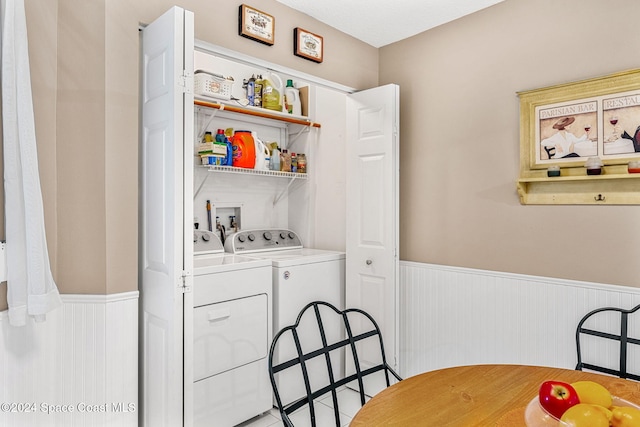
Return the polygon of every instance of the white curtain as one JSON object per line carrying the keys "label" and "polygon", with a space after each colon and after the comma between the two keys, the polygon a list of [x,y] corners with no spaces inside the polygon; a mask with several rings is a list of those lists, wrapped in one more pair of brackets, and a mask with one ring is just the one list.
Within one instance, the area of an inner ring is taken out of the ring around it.
{"label": "white curtain", "polygon": [[47,313],[62,303],[50,269],[46,240],[42,199],[38,168],[34,118],[31,87],[24,0],[2,0],[2,112],[4,163],[5,215],[7,267],[7,295],[10,324],[16,326],[26,325],[27,316],[31,316],[37,321],[43,321]]}

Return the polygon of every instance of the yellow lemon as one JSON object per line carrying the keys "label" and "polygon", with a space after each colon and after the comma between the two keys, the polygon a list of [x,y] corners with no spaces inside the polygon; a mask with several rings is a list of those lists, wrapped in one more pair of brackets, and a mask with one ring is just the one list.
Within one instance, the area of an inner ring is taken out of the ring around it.
{"label": "yellow lemon", "polygon": [[598,383],[591,381],[579,381],[571,384],[575,389],[581,404],[584,403],[598,405],[608,408],[612,406],[612,398],[610,392],[603,386]]}
{"label": "yellow lemon", "polygon": [[604,406],[596,405],[592,404],[591,406],[600,411],[606,416],[609,421],[610,422],[611,422],[612,416],[612,411],[608,408],[602,407]]}
{"label": "yellow lemon", "polygon": [[629,407],[614,407],[612,411],[611,426],[616,427],[640,427],[640,410],[635,408]]}
{"label": "yellow lemon", "polygon": [[603,411],[589,404],[580,403],[571,407],[565,411],[561,418],[561,421],[572,427],[609,427],[609,420]]}

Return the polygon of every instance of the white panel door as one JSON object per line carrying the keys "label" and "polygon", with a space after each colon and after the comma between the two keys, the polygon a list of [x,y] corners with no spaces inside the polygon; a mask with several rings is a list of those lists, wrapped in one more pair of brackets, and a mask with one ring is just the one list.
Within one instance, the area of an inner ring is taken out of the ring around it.
{"label": "white panel door", "polygon": [[[398,366],[398,216],[398,196],[399,86],[387,85],[352,94],[348,97],[347,112],[347,130],[346,259],[346,307],[362,308],[375,318],[382,331],[387,362],[397,370]],[[361,359],[365,366],[374,364],[379,360],[373,356],[380,353],[378,345],[359,349],[365,354]]]}
{"label": "white panel door", "polygon": [[185,292],[191,285],[192,248],[191,237],[192,204],[193,95],[186,90],[185,77],[192,75],[193,61],[193,14],[178,7],[174,7],[143,30],[142,75],[142,189],[141,193],[142,219],[141,235],[142,307],[141,322],[143,347],[141,365],[142,411],[141,418],[143,426],[183,426],[183,413],[188,414],[182,403],[190,399],[185,395],[183,368],[183,339],[189,332],[182,329],[190,324],[183,319],[185,300],[190,294]]}

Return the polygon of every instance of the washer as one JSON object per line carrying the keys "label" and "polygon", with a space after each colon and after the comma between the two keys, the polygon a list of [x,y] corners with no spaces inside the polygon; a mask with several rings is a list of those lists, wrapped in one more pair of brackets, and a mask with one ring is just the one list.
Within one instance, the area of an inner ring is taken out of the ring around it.
{"label": "washer", "polygon": [[[341,252],[304,248],[299,237],[295,232],[285,229],[257,229],[238,232],[225,241],[225,250],[229,252],[269,260],[272,266],[273,300],[273,329],[274,333],[285,327],[294,323],[301,309],[310,302],[318,300],[329,302],[340,309],[344,309],[345,293],[345,254]],[[283,376],[279,378],[279,390],[284,390],[284,400],[291,400],[305,395],[303,381],[292,374],[290,377]],[[323,324],[330,340],[338,341],[343,338],[339,320],[336,316],[335,321]],[[287,345],[274,355],[278,363],[297,356],[292,342]],[[325,381],[320,372],[326,377],[326,365],[315,369],[312,363],[309,367],[309,376],[312,381]],[[338,359],[333,364],[336,375],[341,375],[344,369],[344,356],[342,352],[336,355]],[[319,343],[318,324],[303,325],[309,336],[316,336]],[[318,358],[314,363],[326,363]]]}
{"label": "washer", "polygon": [[268,372],[268,353],[272,337],[272,268],[269,260],[225,253],[222,244],[217,236],[210,231],[194,230],[193,334],[194,408],[194,426],[210,426],[231,427],[271,409],[273,397]]}

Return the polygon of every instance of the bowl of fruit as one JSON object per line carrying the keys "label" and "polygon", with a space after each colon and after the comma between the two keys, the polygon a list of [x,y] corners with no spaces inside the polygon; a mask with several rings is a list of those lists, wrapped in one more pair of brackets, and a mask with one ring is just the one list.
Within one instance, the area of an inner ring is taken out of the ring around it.
{"label": "bowl of fruit", "polygon": [[604,386],[592,381],[580,381],[572,383],[557,381],[545,381],[540,387],[538,395],[531,400],[525,409],[525,422],[528,427],[544,427],[551,426],[574,427],[640,427],[640,406],[612,395]]}

